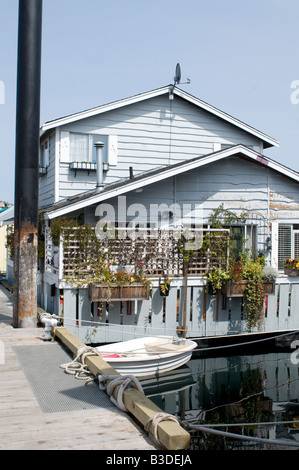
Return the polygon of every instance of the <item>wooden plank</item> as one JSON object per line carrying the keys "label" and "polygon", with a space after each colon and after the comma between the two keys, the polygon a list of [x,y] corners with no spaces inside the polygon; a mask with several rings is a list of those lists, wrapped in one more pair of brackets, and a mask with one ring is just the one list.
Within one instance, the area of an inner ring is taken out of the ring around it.
{"label": "wooden plank", "polygon": [[279,306],[279,314],[278,318],[279,322],[279,330],[284,331],[282,330],[288,329],[288,319],[289,297],[289,288],[290,284],[286,284],[280,284]]}
{"label": "wooden plank", "polygon": [[[123,401],[126,407],[143,426],[157,413],[163,412],[142,393],[138,389],[134,389],[124,391],[123,396]],[[178,423],[170,421],[163,421],[158,426],[158,433],[160,441],[167,450],[179,450],[188,449],[190,442],[190,434],[185,431]],[[86,361],[87,367],[95,376],[99,375],[113,375],[117,376],[121,375],[108,364],[99,356],[87,356]],[[81,347],[86,346],[82,342],[65,328],[60,327],[55,329],[55,338],[63,343],[65,347],[75,355]],[[115,389],[114,395],[116,398],[117,392]]]}

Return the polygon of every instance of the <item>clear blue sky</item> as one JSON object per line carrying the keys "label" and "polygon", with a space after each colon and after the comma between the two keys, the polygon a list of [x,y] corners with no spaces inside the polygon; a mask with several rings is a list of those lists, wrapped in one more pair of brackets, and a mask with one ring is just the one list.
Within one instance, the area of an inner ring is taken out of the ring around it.
{"label": "clear blue sky", "polygon": [[[291,83],[299,78],[299,0],[293,0],[124,0],[43,0],[43,40],[41,106],[41,123],[66,115],[172,83],[176,64],[181,63],[182,81],[191,80],[190,85],[180,85],[184,90],[268,134],[280,142],[280,147],[267,150],[266,155],[299,172],[299,104],[291,103]],[[18,11],[18,0],[0,0],[0,81],[5,87],[5,102],[0,104],[0,200],[14,201],[15,124]]]}

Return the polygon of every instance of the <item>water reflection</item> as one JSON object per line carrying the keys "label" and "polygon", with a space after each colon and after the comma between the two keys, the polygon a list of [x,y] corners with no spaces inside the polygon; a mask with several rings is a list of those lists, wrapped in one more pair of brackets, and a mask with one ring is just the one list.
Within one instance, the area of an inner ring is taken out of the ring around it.
{"label": "water reflection", "polygon": [[[146,393],[161,409],[193,424],[221,423],[239,425],[235,427],[219,427],[218,429],[248,436],[262,437],[272,440],[276,439],[294,441],[299,443],[299,423],[294,423],[299,417],[299,366],[291,362],[291,353],[271,353],[251,356],[236,356],[213,358],[192,359],[188,365],[155,382],[149,381],[143,385]],[[191,449],[273,449],[284,448],[275,445],[228,439],[196,431],[192,436]],[[281,421],[292,422],[287,424],[276,424]],[[275,424],[267,425],[255,424],[274,422]],[[248,427],[245,423],[253,423]]]}

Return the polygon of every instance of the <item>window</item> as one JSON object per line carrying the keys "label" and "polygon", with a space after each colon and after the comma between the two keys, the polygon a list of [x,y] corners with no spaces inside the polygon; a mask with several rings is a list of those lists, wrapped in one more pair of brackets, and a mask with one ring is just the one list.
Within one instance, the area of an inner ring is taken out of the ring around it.
{"label": "window", "polygon": [[222,228],[230,229],[231,245],[230,249],[232,250],[232,254],[236,257],[240,256],[240,254],[245,252],[246,249],[251,257],[255,257],[257,252],[257,225],[242,225],[244,226],[236,225],[232,225],[230,226],[225,226]]}
{"label": "window", "polygon": [[95,143],[101,140],[104,144],[103,151],[103,162],[107,162],[106,153],[107,155],[107,136],[96,135],[92,135],[76,133],[70,133],[70,161],[75,162],[96,162],[96,154]]}
{"label": "window", "polygon": [[45,168],[47,168],[49,165],[49,140],[47,139],[41,144],[40,155],[40,161],[39,163],[40,167]]}
{"label": "window", "polygon": [[290,225],[284,224],[280,224],[278,231],[278,269],[283,271],[285,260],[290,259],[299,258],[299,224]]}

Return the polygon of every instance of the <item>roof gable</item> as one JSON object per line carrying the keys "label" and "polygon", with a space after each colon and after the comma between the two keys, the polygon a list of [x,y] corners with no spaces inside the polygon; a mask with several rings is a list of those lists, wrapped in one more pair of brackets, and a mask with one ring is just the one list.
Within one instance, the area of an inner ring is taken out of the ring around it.
{"label": "roof gable", "polygon": [[98,115],[133,104],[167,94],[173,94],[201,109],[206,111],[219,118],[260,139],[264,144],[264,148],[280,145],[276,140],[241,121],[205,102],[172,85],[168,85],[154,90],[123,99],[97,107],[67,116],[51,121],[45,123],[41,130],[41,136],[48,130],[58,127],[84,119]]}
{"label": "roof gable", "polygon": [[271,169],[291,179],[296,182],[299,182],[299,173],[284,166],[267,157],[260,154],[242,145],[237,145],[230,148],[169,166],[160,168],[126,180],[106,186],[101,192],[87,192],[56,204],[45,210],[46,217],[50,219],[62,216],[66,214],[83,208],[89,206],[100,203],[114,197],[117,197],[128,192],[137,190],[151,184],[162,181],[168,178],[187,172],[232,156],[239,156]]}

